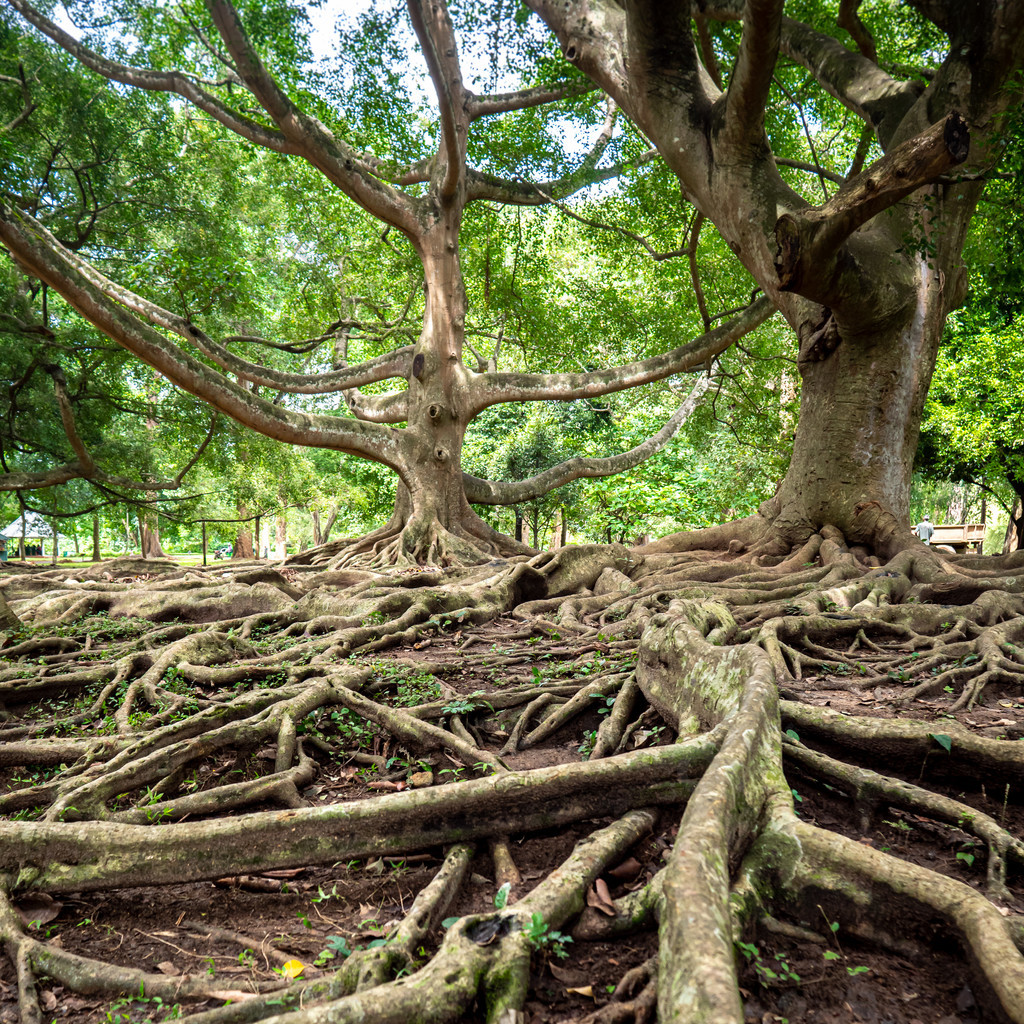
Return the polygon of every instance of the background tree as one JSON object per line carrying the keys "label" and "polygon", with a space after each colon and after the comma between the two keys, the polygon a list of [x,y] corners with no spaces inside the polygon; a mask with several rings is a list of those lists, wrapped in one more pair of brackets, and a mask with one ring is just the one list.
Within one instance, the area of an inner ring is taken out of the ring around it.
{"label": "background tree", "polygon": [[[258,18],[248,30],[245,16],[227,3],[213,2],[184,40],[158,17],[139,22],[129,61],[111,58],[75,39],[23,0],[12,0],[13,9],[95,73],[140,89],[178,93],[214,120],[257,146],[304,159],[350,199],[408,239],[423,269],[422,329],[413,348],[396,349],[351,366],[343,327],[335,324],[324,333],[333,348],[330,365],[295,374],[234,355],[228,339],[217,341],[200,307],[176,313],[114,281],[67,248],[22,208],[8,203],[0,214],[0,236],[21,262],[109,336],[174,382],[246,425],[284,442],[327,447],[382,463],[397,472],[402,482],[391,523],[349,553],[372,549],[385,559],[442,562],[522,549],[487,526],[470,508],[469,501],[509,504],[508,488],[475,479],[466,492],[461,465],[464,432],[474,416],[495,403],[548,399],[569,400],[611,393],[699,365],[771,315],[766,299],[698,340],[647,360],[606,370],[556,375],[501,372],[486,364],[473,370],[463,362],[467,304],[460,249],[465,210],[474,202],[537,205],[621,173],[622,163],[600,164],[613,139],[615,114],[572,75],[550,84],[550,62],[533,61],[539,80],[516,92],[490,95],[474,92],[464,83],[454,28],[443,5],[410,4],[410,18],[437,98],[437,136],[427,145],[406,131],[394,134],[397,153],[375,154],[359,148],[359,130],[346,140],[347,121],[299,83],[303,52],[298,9],[284,9],[271,37]],[[584,158],[571,161],[550,145],[547,153],[526,152],[524,172],[551,165],[554,177],[535,186],[502,175],[492,147],[507,160],[502,138],[518,118],[553,102],[559,115],[573,113],[594,124],[596,140]],[[256,394],[260,386],[285,394],[344,394],[350,418],[294,409]],[[365,52],[361,73],[375,73],[374,53],[388,56],[393,17],[370,13],[358,28]],[[357,388],[394,377],[406,379],[406,390],[366,395]],[[627,133],[621,143],[629,159],[644,158],[638,137]],[[262,111],[255,120],[242,108],[253,101]],[[183,69],[157,69],[170,58]],[[498,126],[489,134],[480,128],[492,120]]]}

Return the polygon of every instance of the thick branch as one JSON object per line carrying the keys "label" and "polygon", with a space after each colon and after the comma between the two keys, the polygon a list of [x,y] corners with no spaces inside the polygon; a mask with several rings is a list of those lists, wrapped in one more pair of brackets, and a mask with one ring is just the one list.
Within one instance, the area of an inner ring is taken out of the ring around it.
{"label": "thick branch", "polygon": [[604,458],[576,458],[568,460],[527,480],[516,482],[498,482],[485,480],[464,474],[463,479],[467,497],[471,502],[490,505],[513,505],[540,497],[552,490],[576,479],[604,477],[624,472],[635,467],[662,449],[672,438],[697,406],[710,384],[710,377],[704,376],[698,382],[681,406],[659,431],[634,448],[618,455]]}
{"label": "thick branch", "polygon": [[668,352],[646,359],[603,370],[586,373],[542,374],[514,373],[486,374],[477,379],[471,396],[474,414],[491,405],[505,402],[551,400],[567,401],[604,395],[659,380],[694,368],[724,351],[737,340],[756,328],[775,312],[775,306],[767,297],[758,299],[737,316],[720,327]]}
{"label": "thick branch", "polygon": [[813,297],[824,294],[835,273],[839,247],[859,227],[880,212],[965,160],[969,150],[969,134],[966,122],[954,111],[942,121],[897,147],[859,175],[849,180],[829,202],[818,208],[783,215],[776,223],[775,231],[778,244],[776,264],[780,288]]}
{"label": "thick branch", "polygon": [[0,202],[0,239],[28,271],[55,289],[91,323],[113,340],[164,375],[168,380],[243,424],[275,439],[306,446],[325,447],[371,459],[400,470],[404,463],[402,439],[392,431],[374,424],[290,411],[261,398],[191,356],[104,294],[66,256],[66,251],[47,244],[31,220]]}
{"label": "thick branch", "polygon": [[[782,53],[798,62],[812,74],[823,89],[879,130],[879,139],[883,146],[904,115],[923,90],[924,85],[916,81],[900,82],[883,71],[871,60],[860,53],[853,52],[836,39],[790,18],[782,17],[780,47]],[[705,6],[704,15],[722,21],[735,21],[743,16],[743,0],[715,0]]]}
{"label": "thick branch", "polygon": [[422,0],[407,0],[410,17],[421,47],[436,94],[439,108],[442,144],[446,159],[440,193],[443,200],[449,200],[455,195],[465,170],[465,146],[467,126],[465,109],[466,99],[453,29],[445,4],[433,3],[427,4]]}
{"label": "thick branch", "polygon": [[177,71],[167,72],[130,67],[108,59],[83,45],[24,0],[8,0],[9,4],[41,32],[87,67],[109,80],[151,91],[174,93],[183,97],[229,129],[252,142],[278,152],[286,153],[294,151],[284,135],[234,111],[216,97],[202,89],[187,76]]}
{"label": "thick branch", "polygon": [[725,99],[724,142],[734,153],[758,148],[765,144],[764,128],[768,97],[778,56],[783,0],[747,0],[744,11],[743,28],[739,52]]}
{"label": "thick branch", "polygon": [[579,80],[547,86],[539,86],[511,92],[478,96],[470,94],[467,107],[470,121],[483,116],[504,113],[538,106],[594,91],[598,87],[589,81]]}
{"label": "thick branch", "polygon": [[408,418],[408,392],[403,390],[380,395],[364,395],[354,389],[351,394],[346,395],[346,403],[354,415],[361,420],[378,423],[396,423],[405,422]]}
{"label": "thick branch", "polygon": [[300,110],[286,95],[263,64],[248,36],[234,7],[225,0],[207,0],[210,13],[245,85],[272,118],[291,146],[289,151],[297,153],[322,172],[348,196],[373,215],[415,237],[419,231],[414,201],[374,177],[354,149],[336,137],[319,121]]}
{"label": "thick branch", "polygon": [[[330,372],[310,374],[290,373],[250,362],[234,355],[227,347],[214,341],[187,319],[165,309],[112,281],[75,253],[67,249],[37,221],[23,214],[43,241],[103,294],[131,310],[144,316],[153,324],[171,331],[188,341],[222,369],[249,383],[293,394],[321,394],[338,392],[395,377],[407,378],[410,369],[412,346],[406,346],[355,365]],[[236,339],[256,341],[260,339]]]}

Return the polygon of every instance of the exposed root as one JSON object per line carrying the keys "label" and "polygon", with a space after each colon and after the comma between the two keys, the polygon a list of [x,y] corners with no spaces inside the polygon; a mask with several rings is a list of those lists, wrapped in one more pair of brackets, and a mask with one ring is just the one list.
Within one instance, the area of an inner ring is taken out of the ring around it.
{"label": "exposed root", "polygon": [[[1024,842],[1006,807],[1024,796],[1024,752],[920,704],[933,695],[949,717],[998,696],[1012,710],[1024,680],[1024,594],[1019,559],[955,559],[908,543],[885,564],[829,526],[789,543],[756,517],[715,532],[671,538],[640,550],[590,545],[524,558],[469,522],[461,532],[407,524],[270,569],[253,563],[200,572],[161,562],[107,564],[86,572],[13,573],[0,587],[15,617],[0,649],[0,772],[0,931],[24,1021],[43,1020],[37,979],[47,976],[74,992],[151,993],[193,1004],[211,995],[232,1004],[191,1014],[194,1022],[443,1021],[471,1013],[493,1022],[518,1020],[530,986],[531,935],[565,926],[579,942],[657,926],[659,956],[625,977],[593,1022],[671,1020],[732,1024],[744,1018],[734,945],[759,929],[811,941],[823,930],[820,914],[863,941],[898,948],[928,942],[935,928],[964,945],[992,1015],[1024,1023],[1023,930],[991,901],[1018,898]],[[163,976],[65,951],[24,928],[9,898],[188,882],[444,849],[444,863],[376,945],[300,979],[263,979],[242,991],[201,976]],[[987,897],[959,881],[813,826],[794,812],[792,784],[846,800],[863,829],[891,810],[916,815],[959,840],[985,844]],[[671,849],[629,892],[586,908],[587,894],[656,822],[653,807],[679,824]],[[597,831],[531,890],[517,866],[519,837],[611,816],[620,820]],[[509,903],[465,916],[441,935],[438,922],[464,893],[475,843]],[[915,718],[844,715],[812,703],[821,689],[856,693],[881,716],[915,703]],[[1003,795],[1003,814],[988,813],[958,787],[943,793],[941,781],[976,777]],[[896,916],[921,925],[911,941],[896,935]]]}

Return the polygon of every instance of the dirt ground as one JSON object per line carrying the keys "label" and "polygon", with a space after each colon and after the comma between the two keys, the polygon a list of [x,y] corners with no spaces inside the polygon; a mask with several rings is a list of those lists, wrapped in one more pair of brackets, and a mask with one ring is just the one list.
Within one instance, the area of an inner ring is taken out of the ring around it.
{"label": "dirt ground", "polygon": [[[71,951],[171,975],[205,974],[222,981],[225,994],[300,967],[310,979],[352,950],[381,941],[441,863],[441,849],[409,856],[175,886],[72,895],[62,900],[25,899],[18,908],[39,934]],[[783,921],[748,938],[737,950],[747,1022],[833,1024],[972,1024],[989,1019],[975,1001],[968,969],[960,950],[936,945],[931,934],[893,932],[899,949],[866,946],[842,935],[822,910],[820,921]],[[579,1024],[608,1001],[624,973],[656,953],[657,935],[645,932],[610,944],[579,941],[549,944],[535,959],[527,1016],[529,1024]],[[890,810],[862,831],[849,801],[794,774],[790,778],[802,818],[955,877],[981,890],[986,856],[964,833],[921,817]],[[41,992],[47,1020],[70,1024],[159,1022],[220,1004],[192,1002],[180,1008],[166,1000],[80,996],[56,985]],[[804,679],[800,699],[855,714],[936,719],[940,728],[953,697],[944,695],[896,707],[899,686],[859,694],[836,688],[837,679]],[[485,670],[474,666],[444,677],[446,693],[486,694],[531,677],[530,645],[507,640],[517,625],[500,619],[473,635],[505,659],[526,656],[520,664]],[[319,777],[302,794],[310,802],[339,802],[388,791],[424,765],[400,761],[401,751],[376,751],[399,759],[383,780],[355,767],[323,762]],[[1018,835],[1024,830],[1018,793],[987,792],[981,779],[936,779],[942,760],[937,757],[902,774],[911,783],[927,775],[932,786],[996,817]],[[658,868],[673,839],[681,808],[662,811],[658,827],[606,881],[613,897],[643,884]],[[511,903],[570,851],[583,830],[565,829],[513,841],[513,854],[523,882],[511,892]],[[982,704],[954,717],[984,735],[1013,739],[1024,736],[1024,704],[992,687],[986,690]],[[582,759],[589,733],[600,721],[594,711],[539,746],[510,758],[510,768],[528,768]],[[470,883],[451,912],[456,916],[489,910],[496,894],[488,850],[478,849]],[[462,657],[463,636],[433,640],[398,655],[449,664]],[[0,1022],[18,1022],[13,970],[8,959],[0,960]],[[449,784],[459,776],[455,765],[432,764],[437,784]],[[1024,913],[1024,887],[1012,876],[1010,911]],[[0,773],[0,792],[25,779],[26,768]],[[211,767],[212,772],[232,770],[229,761]]]}

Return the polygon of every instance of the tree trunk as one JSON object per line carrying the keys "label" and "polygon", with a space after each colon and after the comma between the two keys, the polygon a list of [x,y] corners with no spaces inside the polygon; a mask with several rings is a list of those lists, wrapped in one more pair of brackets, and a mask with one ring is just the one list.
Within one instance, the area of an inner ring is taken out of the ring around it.
{"label": "tree trunk", "polygon": [[253,532],[245,527],[248,520],[248,507],[241,502],[238,506],[238,515],[242,523],[233,546],[232,559],[253,559]]}
{"label": "tree trunk", "polygon": [[276,516],[275,533],[275,558],[282,562],[287,556],[287,518],[283,515]]}
{"label": "tree trunk", "polygon": [[101,560],[100,529],[99,516],[94,514],[92,518],[92,543],[93,547],[92,556],[92,561],[97,562]]}
{"label": "tree trunk", "polygon": [[834,327],[835,348],[822,359],[805,355],[810,328],[801,336],[801,406],[791,463],[775,497],[761,507],[785,542],[799,544],[824,525],[838,526],[850,543],[862,543],[886,557],[910,542],[909,501],[913,462],[925,400],[950,299],[943,291],[943,275],[920,261],[914,301],[898,321],[861,332]]}
{"label": "tree trunk", "polygon": [[320,518],[318,510],[312,508],[311,513],[313,540],[314,546],[320,546],[323,542],[321,535],[320,524]]}
{"label": "tree trunk", "polygon": [[1024,503],[1019,497],[1014,504],[1008,520],[1002,550],[1004,554],[1020,549],[1024,534]]}
{"label": "tree trunk", "polygon": [[141,554],[142,558],[167,558],[166,554],[162,547],[159,534],[158,513],[151,509],[139,509],[138,517]]}
{"label": "tree trunk", "polygon": [[[473,413],[469,406],[470,376],[462,360],[467,300],[458,256],[463,197],[459,195],[447,202],[438,199],[432,214],[436,217],[414,241],[424,268],[426,301],[422,331],[414,349],[406,399],[404,439],[412,448],[401,469],[395,509],[388,526],[364,539],[353,551],[371,547],[387,559],[402,563],[442,565],[481,562],[497,554],[521,553],[529,550],[492,530],[473,510],[465,494],[461,462],[464,434]],[[355,392],[348,399],[358,416],[360,398]]]}

